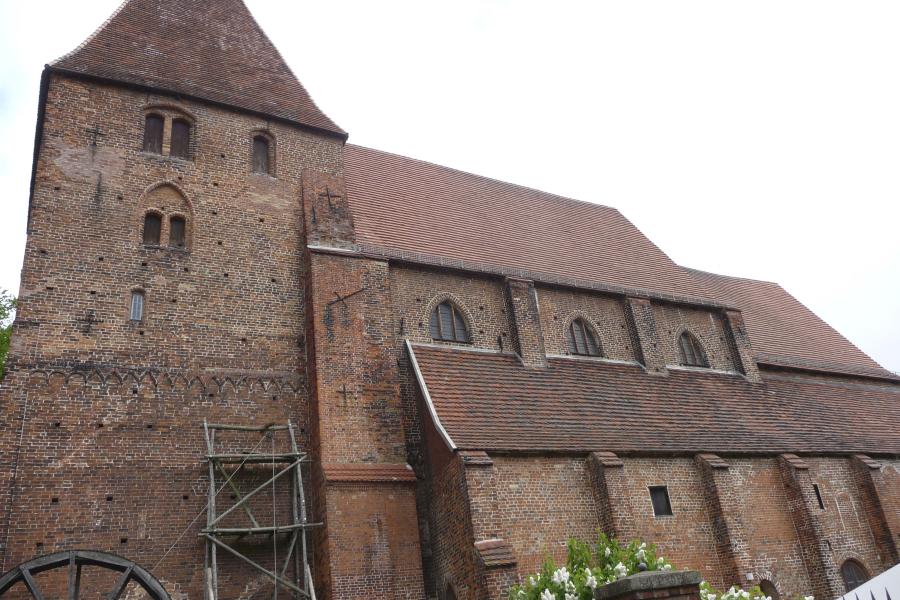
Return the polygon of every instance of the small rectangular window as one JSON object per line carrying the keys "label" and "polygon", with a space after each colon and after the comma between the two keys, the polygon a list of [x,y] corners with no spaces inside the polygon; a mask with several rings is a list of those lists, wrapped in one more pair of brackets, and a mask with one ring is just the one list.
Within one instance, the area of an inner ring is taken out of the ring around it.
{"label": "small rectangular window", "polygon": [[253,172],[267,174],[269,173],[269,144],[267,140],[259,135],[253,138]]}
{"label": "small rectangular window", "polygon": [[171,156],[181,158],[188,158],[189,153],[190,133],[191,127],[189,123],[181,119],[177,119],[172,122],[170,153]]}
{"label": "small rectangular window", "polygon": [[820,510],[825,510],[825,506],[824,503],[819,486],[817,484],[813,484],[813,487],[817,502]]}
{"label": "small rectangular window", "polygon": [[170,221],[170,226],[169,245],[173,247],[182,248],[185,246],[185,235],[186,223],[184,219],[180,217],[172,217]]}
{"label": "small rectangular window", "polygon": [[667,486],[650,486],[649,489],[651,500],[655,516],[672,516],[673,514],[669,497]]}
{"label": "small rectangular window", "polygon": [[141,321],[143,316],[144,302],[144,292],[136,291],[132,292],[131,303],[130,320],[135,321]]}

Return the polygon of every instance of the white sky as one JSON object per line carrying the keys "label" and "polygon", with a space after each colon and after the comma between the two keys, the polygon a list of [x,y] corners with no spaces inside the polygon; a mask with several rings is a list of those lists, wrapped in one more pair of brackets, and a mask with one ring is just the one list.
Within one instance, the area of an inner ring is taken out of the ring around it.
{"label": "white sky", "polygon": [[[351,135],[350,141],[618,208],[679,264],[721,273],[776,281],[886,367],[900,372],[900,34],[900,4],[895,1],[696,0],[540,1],[245,0],[321,108]],[[0,0],[0,189],[4,190],[0,227],[0,287],[17,290],[22,256],[39,78],[43,64],[74,48],[118,6],[120,0]]]}

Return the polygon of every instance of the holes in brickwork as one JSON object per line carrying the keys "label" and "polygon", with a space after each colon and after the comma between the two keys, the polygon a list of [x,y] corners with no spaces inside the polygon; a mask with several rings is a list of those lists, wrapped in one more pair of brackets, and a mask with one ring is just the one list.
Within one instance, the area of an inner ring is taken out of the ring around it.
{"label": "holes in brickwork", "polygon": [[243,343],[247,343],[247,341],[248,341],[246,337],[243,337],[239,340]]}
{"label": "holes in brickwork", "polygon": [[143,267],[147,267],[148,265],[148,263],[146,262],[142,262],[141,265]]}
{"label": "holes in brickwork", "polygon": [[111,495],[107,495],[106,497],[106,501],[108,502],[112,502],[113,500],[113,496]]}
{"label": "holes in brickwork", "polygon": [[94,290],[92,290],[88,293],[91,295],[95,295],[98,293]]}
{"label": "holes in brickwork", "polygon": [[271,283],[275,284],[277,283],[277,279],[273,278],[271,279]]}
{"label": "holes in brickwork", "polygon": [[263,218],[259,218],[259,222],[261,223],[264,223],[265,221],[265,219]]}
{"label": "holes in brickwork", "polygon": [[224,245],[222,244],[224,243],[220,240],[216,243],[220,246]]}
{"label": "holes in brickwork", "polygon": [[53,189],[55,191],[60,191],[60,186],[54,186]]}
{"label": "holes in brickwork", "polygon": [[649,491],[654,514],[655,517],[666,516],[672,516],[673,514],[668,491],[667,486],[649,486]]}
{"label": "holes in brickwork", "polygon": [[187,494],[183,494],[182,496],[182,500],[185,501],[189,499],[189,495]]}
{"label": "holes in brickwork", "polygon": [[128,543],[128,539],[127,537],[123,537],[121,538],[120,539],[120,544],[126,544]]}
{"label": "holes in brickwork", "polygon": [[61,426],[61,422],[58,421],[53,424],[53,426],[56,428],[60,428]]}
{"label": "holes in brickwork", "polygon": [[185,273],[189,272],[189,268],[187,267],[185,267],[184,270],[184,272],[187,272]]}
{"label": "holes in brickwork", "polygon": [[44,545],[42,542],[37,542],[36,545],[37,550],[42,550]]}
{"label": "holes in brickwork", "polygon": [[228,278],[229,277],[229,273],[224,273],[223,276],[224,278]]}
{"label": "holes in brickwork", "polygon": [[51,286],[46,286],[45,290],[46,289],[48,291],[54,291],[55,289],[55,287]]}
{"label": "holes in brickwork", "polygon": [[117,195],[117,199],[118,201],[122,201],[123,200],[123,196],[121,195]]}
{"label": "holes in brickwork", "polygon": [[102,428],[105,426],[103,422],[98,422],[96,425],[97,429]]}
{"label": "holes in brickwork", "polygon": [[217,210],[213,210],[212,213],[212,215],[217,216],[215,215],[219,215],[218,214]]}
{"label": "holes in brickwork", "polygon": [[218,187],[219,184],[217,182],[213,182],[213,186],[216,187]]}
{"label": "holes in brickwork", "polygon": [[146,429],[150,430],[154,429],[154,424],[150,423],[148,424],[146,424]]}
{"label": "holes in brickwork", "polygon": [[98,262],[102,262],[104,261],[104,257],[100,256],[99,258],[98,256]]}
{"label": "holes in brickwork", "polygon": [[145,331],[143,330],[139,330],[139,332],[138,332],[140,336],[144,336],[145,335]]}
{"label": "holes in brickwork", "polygon": [[47,254],[47,250],[45,249],[40,249],[39,252],[40,254],[45,255]]}
{"label": "holes in brickwork", "polygon": [[57,497],[52,497],[51,499],[51,503],[54,504],[58,504],[59,502],[59,498]]}
{"label": "holes in brickwork", "polygon": [[220,153],[220,158],[222,158],[222,159],[226,158],[226,156],[223,152],[221,155]]}

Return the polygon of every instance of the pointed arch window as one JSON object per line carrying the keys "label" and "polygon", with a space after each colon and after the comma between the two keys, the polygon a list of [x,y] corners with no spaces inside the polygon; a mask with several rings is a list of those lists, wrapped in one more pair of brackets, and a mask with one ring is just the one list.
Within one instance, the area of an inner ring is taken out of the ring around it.
{"label": "pointed arch window", "polygon": [[144,218],[143,237],[143,244],[148,245],[159,245],[160,243],[162,217],[156,213],[147,213]]}
{"label": "pointed arch window", "polygon": [[460,311],[454,304],[449,301],[444,301],[436,307],[431,316],[430,327],[432,338],[436,340],[469,343],[469,336],[465,321]]}
{"label": "pointed arch window", "polygon": [[683,332],[680,336],[678,345],[679,355],[679,363],[684,366],[691,366],[708,368],[709,364],[704,350],[702,346],[695,336],[687,332]]}
{"label": "pointed arch window", "polygon": [[842,564],[841,569],[841,573],[845,586],[846,592],[849,592],[866,582],[869,578],[865,568],[857,561],[853,559],[849,559]]}
{"label": "pointed arch window", "polygon": [[270,142],[264,135],[256,135],[253,139],[253,173],[271,174],[270,147]]}
{"label": "pointed arch window", "polygon": [[190,123],[184,119],[176,119],[172,121],[172,126],[170,150],[170,156],[185,159],[189,158],[189,152],[191,129]]}
{"label": "pointed arch window", "polygon": [[143,145],[143,151],[158,154],[162,154],[162,148],[164,121],[163,117],[154,113],[146,115],[145,121],[145,125]]}
{"label": "pointed arch window", "polygon": [[588,356],[602,356],[600,345],[594,332],[584,319],[580,318],[576,318],[571,323],[567,332],[567,343],[569,354]]}

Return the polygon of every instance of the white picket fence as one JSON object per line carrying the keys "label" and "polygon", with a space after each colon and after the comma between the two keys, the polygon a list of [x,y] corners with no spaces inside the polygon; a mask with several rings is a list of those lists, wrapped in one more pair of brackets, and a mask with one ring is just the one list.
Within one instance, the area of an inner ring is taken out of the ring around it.
{"label": "white picket fence", "polygon": [[899,564],[881,574],[842,596],[839,600],[900,600],[900,564]]}

